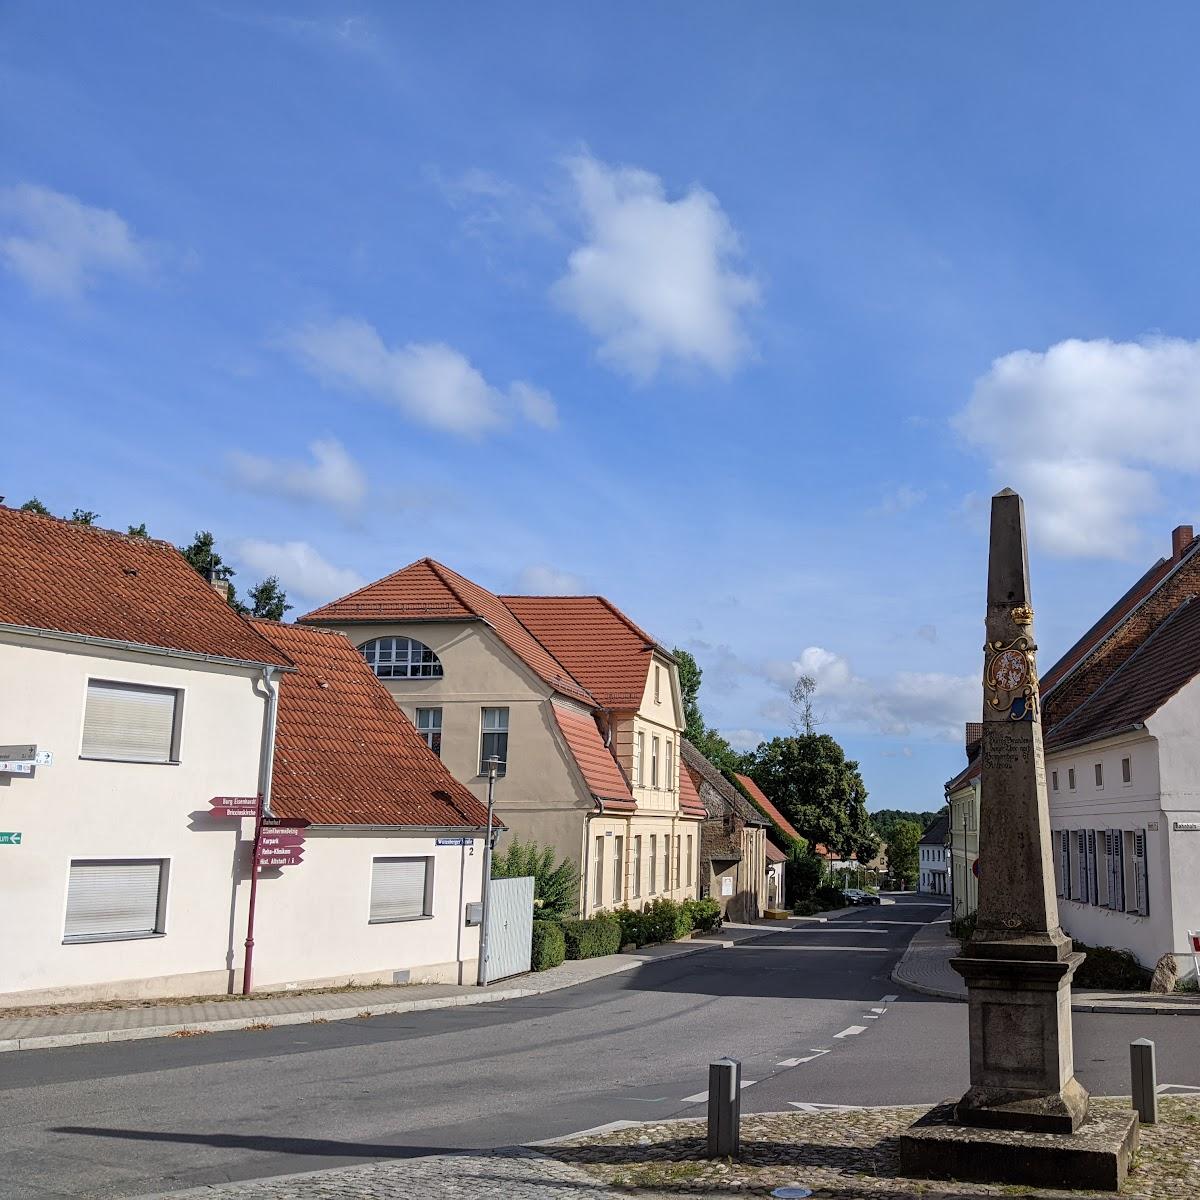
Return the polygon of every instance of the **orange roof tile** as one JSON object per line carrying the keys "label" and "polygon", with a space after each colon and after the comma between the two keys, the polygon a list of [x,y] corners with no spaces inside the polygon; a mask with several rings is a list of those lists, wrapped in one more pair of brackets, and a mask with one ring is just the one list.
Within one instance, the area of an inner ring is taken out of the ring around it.
{"label": "orange roof tile", "polygon": [[[748,775],[736,774],[736,778],[748,794],[755,805],[782,832],[788,836],[802,841],[806,841]],[[824,853],[824,847],[819,847],[815,852]]]}
{"label": "orange roof tile", "polygon": [[434,560],[425,558],[299,618],[302,623],[329,624],[372,622],[484,620],[506,646],[536,674],[559,693],[592,705],[593,697],[531,632],[520,622],[497,596]]}
{"label": "orange roof tile", "polygon": [[487,809],[453,776],[425,743],[360,654],[340,632],[254,620],[254,628],[289,657],[298,669],[281,679],[271,804],[274,815],[322,824],[421,827],[484,830]]}
{"label": "orange roof tile", "polygon": [[685,815],[703,819],[707,817],[707,813],[698,791],[696,782],[690,770],[685,763],[681,763],[679,777],[680,810]]}
{"label": "orange roof tile", "polygon": [[640,706],[646,687],[654,640],[605,599],[598,596],[503,596],[501,600],[533,634],[591,693],[602,706],[611,709],[635,709]]}
{"label": "orange roof tile", "polygon": [[624,775],[603,740],[592,716],[554,703],[553,712],[570,750],[594,796],[604,801],[606,806],[623,811],[635,811],[636,805]]}
{"label": "orange roof tile", "polygon": [[227,604],[170,543],[115,532],[0,506],[0,622],[40,629],[270,665],[288,665],[288,659]]}

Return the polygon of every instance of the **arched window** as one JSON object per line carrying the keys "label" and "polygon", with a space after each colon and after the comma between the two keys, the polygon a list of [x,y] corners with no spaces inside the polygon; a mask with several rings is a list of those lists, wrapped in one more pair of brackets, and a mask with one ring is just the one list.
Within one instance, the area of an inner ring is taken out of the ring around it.
{"label": "arched window", "polygon": [[443,668],[435,652],[417,640],[403,637],[386,637],[372,640],[358,647],[376,675],[382,678],[439,678],[443,676]]}

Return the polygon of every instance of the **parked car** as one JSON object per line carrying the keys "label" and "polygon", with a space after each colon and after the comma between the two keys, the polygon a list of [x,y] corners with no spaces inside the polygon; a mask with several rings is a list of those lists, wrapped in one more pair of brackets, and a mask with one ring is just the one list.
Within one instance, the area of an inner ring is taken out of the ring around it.
{"label": "parked car", "polygon": [[860,889],[851,888],[843,890],[848,902],[853,905],[880,905],[880,900],[878,895],[864,891]]}
{"label": "parked car", "polygon": [[869,892],[863,892],[860,903],[868,906],[873,905],[877,906],[882,903],[878,894]]}

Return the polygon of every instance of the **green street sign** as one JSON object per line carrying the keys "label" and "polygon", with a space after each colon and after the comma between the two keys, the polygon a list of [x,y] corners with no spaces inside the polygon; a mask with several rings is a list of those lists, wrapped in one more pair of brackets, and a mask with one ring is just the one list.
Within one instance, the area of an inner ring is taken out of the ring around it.
{"label": "green street sign", "polygon": [[0,845],[20,845],[22,840],[22,832],[0,832]]}

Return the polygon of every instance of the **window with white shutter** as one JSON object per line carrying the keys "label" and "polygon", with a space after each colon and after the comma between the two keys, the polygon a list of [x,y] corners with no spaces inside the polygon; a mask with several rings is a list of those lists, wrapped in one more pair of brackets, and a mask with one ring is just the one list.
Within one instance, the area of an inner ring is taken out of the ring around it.
{"label": "window with white shutter", "polygon": [[1125,911],[1124,848],[1122,831],[1118,829],[1109,829],[1107,833],[1109,848],[1110,868],[1109,907],[1116,911]]}
{"label": "window with white shutter", "polygon": [[1097,903],[1101,906],[1109,907],[1109,900],[1111,875],[1110,856],[1110,847],[1106,830],[1092,830],[1094,844],[1094,864],[1096,884],[1095,894]]}
{"label": "window with white shutter", "polygon": [[81,755],[85,758],[154,763],[166,763],[177,760],[177,736],[180,693],[176,690],[93,679],[88,682]]}
{"label": "window with white shutter", "polygon": [[427,857],[397,858],[373,858],[372,869],[369,923],[409,920],[432,916],[432,859]]}
{"label": "window with white shutter", "polygon": [[1065,831],[1053,831],[1052,836],[1055,852],[1055,872],[1056,894],[1061,897],[1070,895],[1070,879],[1068,846]]}
{"label": "window with white shutter", "polygon": [[131,860],[74,860],[70,863],[64,938],[66,943],[130,939],[164,933],[166,869],[165,859]]}
{"label": "window with white shutter", "polygon": [[1136,904],[1136,911],[1142,915],[1149,915],[1147,854],[1146,835],[1144,829],[1134,832],[1133,839],[1133,854]]}
{"label": "window with white shutter", "polygon": [[1085,831],[1079,830],[1068,833],[1072,846],[1072,898],[1086,904],[1089,899],[1089,873],[1087,867],[1087,839]]}
{"label": "window with white shutter", "polygon": [[1087,901],[1094,906],[1099,903],[1096,835],[1094,829],[1087,829],[1081,836],[1085,838],[1088,891]]}

